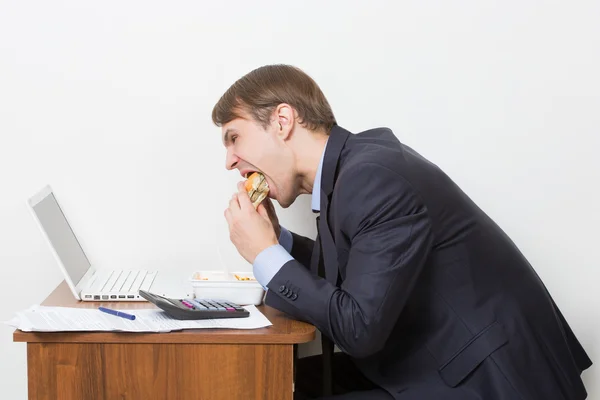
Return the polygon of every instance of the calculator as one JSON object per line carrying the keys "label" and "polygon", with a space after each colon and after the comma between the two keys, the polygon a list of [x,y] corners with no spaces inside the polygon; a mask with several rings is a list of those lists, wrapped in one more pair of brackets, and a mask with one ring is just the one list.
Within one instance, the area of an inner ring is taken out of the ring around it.
{"label": "calculator", "polygon": [[249,312],[239,305],[228,301],[208,299],[173,299],[165,297],[143,290],[139,290],[139,295],[163,310],[170,316],[179,320],[194,320],[205,319],[228,318],[238,318],[249,317]]}

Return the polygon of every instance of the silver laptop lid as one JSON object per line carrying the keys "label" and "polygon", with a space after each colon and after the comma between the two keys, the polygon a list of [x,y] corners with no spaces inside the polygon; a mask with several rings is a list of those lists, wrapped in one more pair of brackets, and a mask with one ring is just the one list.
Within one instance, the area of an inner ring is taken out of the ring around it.
{"label": "silver laptop lid", "polygon": [[29,204],[42,230],[45,234],[53,250],[58,261],[66,275],[67,280],[71,280],[72,285],[77,286],[86,273],[89,269],[91,265],[59,205],[50,186],[47,186],[29,200]]}

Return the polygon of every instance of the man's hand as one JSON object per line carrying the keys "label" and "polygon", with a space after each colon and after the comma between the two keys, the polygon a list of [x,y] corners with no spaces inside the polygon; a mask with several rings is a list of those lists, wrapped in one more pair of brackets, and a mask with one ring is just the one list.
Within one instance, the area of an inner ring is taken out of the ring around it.
{"label": "man's hand", "polygon": [[238,183],[238,192],[233,195],[228,207],[225,211],[225,217],[229,225],[230,239],[237,249],[241,256],[250,263],[253,263],[258,254],[271,245],[278,244],[278,238],[275,233],[273,225],[265,207],[261,207],[257,210],[255,210],[244,187],[244,182]]}

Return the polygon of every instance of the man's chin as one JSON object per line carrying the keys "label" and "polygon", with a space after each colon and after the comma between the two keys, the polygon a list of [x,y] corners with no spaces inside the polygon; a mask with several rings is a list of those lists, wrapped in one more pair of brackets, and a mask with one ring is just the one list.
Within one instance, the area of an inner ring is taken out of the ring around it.
{"label": "man's chin", "polygon": [[277,199],[275,199],[280,206],[281,208],[286,209],[288,208],[295,202],[296,198],[293,198],[289,199],[285,199],[281,201],[280,201]]}
{"label": "man's chin", "polygon": [[267,193],[267,198],[269,198],[272,202],[276,202],[283,208],[288,208],[284,206],[280,200],[274,195],[272,191],[269,191],[268,195]]}
{"label": "man's chin", "polygon": [[267,195],[267,196],[272,202],[276,202],[278,203],[280,207],[285,209],[290,207],[296,200],[298,197],[298,195],[291,197],[280,198],[280,193],[276,193],[272,190],[271,189]]}

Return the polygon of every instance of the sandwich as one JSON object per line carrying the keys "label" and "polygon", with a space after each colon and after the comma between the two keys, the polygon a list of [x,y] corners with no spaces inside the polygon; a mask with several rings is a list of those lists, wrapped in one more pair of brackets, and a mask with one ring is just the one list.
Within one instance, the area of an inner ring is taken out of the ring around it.
{"label": "sandwich", "polygon": [[263,174],[259,172],[253,172],[248,178],[245,183],[245,188],[255,209],[256,209],[261,202],[267,197],[269,190],[268,184]]}

